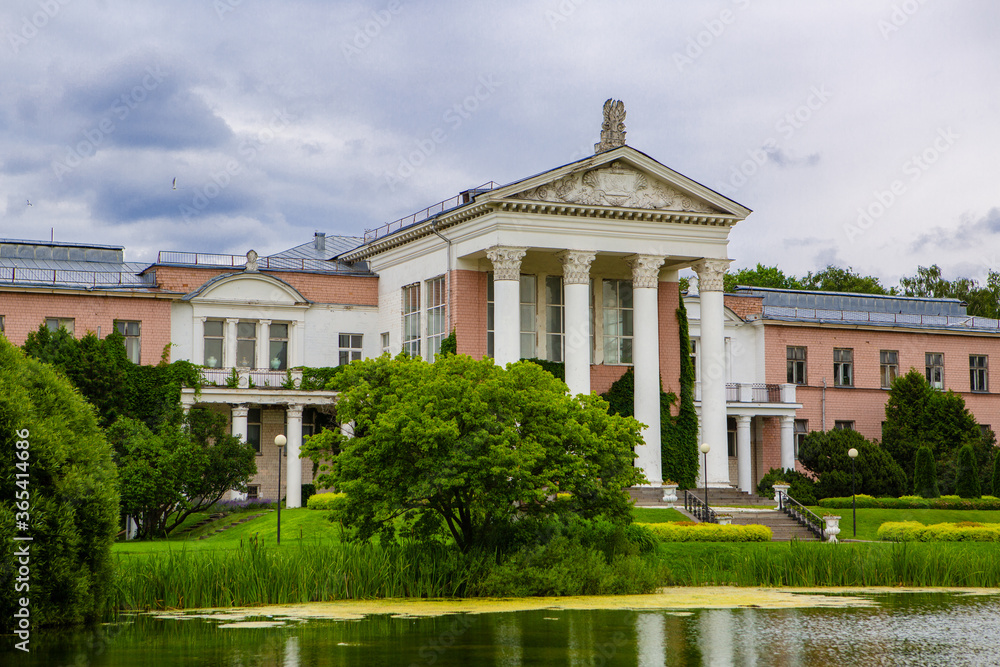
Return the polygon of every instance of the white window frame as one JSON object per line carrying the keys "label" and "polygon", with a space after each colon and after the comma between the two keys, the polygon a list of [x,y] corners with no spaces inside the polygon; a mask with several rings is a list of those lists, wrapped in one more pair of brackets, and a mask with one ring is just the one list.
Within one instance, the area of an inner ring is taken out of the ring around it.
{"label": "white window frame", "polygon": [[988,355],[980,355],[970,354],[970,391],[977,393],[988,393],[989,389],[988,372]]}
{"label": "white window frame", "polygon": [[890,389],[892,383],[899,375],[898,350],[880,350],[880,386],[884,389]]}
{"label": "white window frame", "polygon": [[401,288],[402,303],[401,308],[402,316],[402,351],[413,357],[419,357],[421,353],[421,311],[420,290],[421,284],[417,282]]}
{"label": "white window frame", "polygon": [[[634,296],[632,280],[604,278],[602,282],[601,300],[602,304],[603,339],[604,363],[611,365],[632,365],[634,360]],[[631,306],[623,306],[622,290],[626,286],[630,295]],[[609,287],[613,290],[613,303],[609,304],[607,291]]]}
{"label": "white window frame", "polygon": [[[125,338],[125,344],[126,354],[130,361],[136,364],[141,363],[141,321],[131,320],[114,320],[114,328]],[[126,332],[130,329],[129,325],[135,325],[135,329],[136,333],[132,334]]]}
{"label": "white window frame", "polygon": [[927,352],[925,355],[925,376],[928,382],[932,387],[943,390],[944,388],[944,354]]}
{"label": "white window frame", "polygon": [[[236,326],[236,358],[233,365],[240,368],[256,369],[257,366],[256,359],[259,341],[258,340],[258,322],[249,320],[238,320]],[[242,346],[245,349],[247,341],[252,341],[252,351],[250,355],[241,359],[240,351]],[[245,332],[250,327],[252,327],[253,333],[252,338],[245,333],[241,334],[241,327]],[[249,361],[249,364],[241,364],[240,361]]]}
{"label": "white window frame", "polygon": [[565,298],[563,277],[556,275],[546,275],[545,280],[545,358],[551,362],[565,362]]}
{"label": "white window frame", "polygon": [[427,334],[426,357],[427,361],[433,362],[441,347],[441,343],[446,336],[447,320],[447,301],[445,276],[443,275],[425,281],[426,317]]}
{"label": "white window frame", "polygon": [[854,386],[853,361],[853,348],[833,348],[833,369],[834,385],[840,387],[850,387]]}
{"label": "white window frame", "polygon": [[[204,323],[203,334],[203,364],[209,368],[221,368],[225,367],[225,346],[225,335],[226,321],[218,319],[206,319]],[[208,362],[210,356],[207,347],[208,340],[218,341],[219,349],[219,355],[217,359],[217,364],[211,366]],[[219,324],[222,332],[218,335],[210,335],[206,332],[208,324]]]}
{"label": "white window frame", "polygon": [[338,333],[338,365],[347,365],[353,361],[362,359],[363,341],[363,334],[357,333]]}
{"label": "white window frame", "polygon": [[45,317],[45,325],[50,331],[55,332],[64,327],[71,335],[75,335],[75,318]]}

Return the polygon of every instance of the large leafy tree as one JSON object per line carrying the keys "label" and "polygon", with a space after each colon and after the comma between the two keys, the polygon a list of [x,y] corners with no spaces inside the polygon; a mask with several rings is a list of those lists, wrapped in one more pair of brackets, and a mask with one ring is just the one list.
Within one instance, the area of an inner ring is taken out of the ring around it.
{"label": "large leafy tree", "polygon": [[121,478],[121,503],[123,512],[139,519],[141,537],[164,536],[176,528],[192,513],[204,510],[219,500],[227,490],[245,491],[250,478],[256,473],[256,454],[252,446],[229,434],[224,416],[196,407],[185,417],[183,427],[167,422],[155,433],[143,423],[130,418],[120,418],[108,430],[108,438],[114,447]]}
{"label": "large leafy tree", "polygon": [[523,361],[501,368],[488,359],[478,361],[463,355],[444,355],[431,364],[406,357],[368,359],[353,363],[331,383],[339,391],[338,418],[354,424],[354,438],[345,438],[337,431],[326,431],[308,440],[303,452],[321,465],[317,484],[345,492],[345,500],[335,511],[338,519],[355,530],[357,540],[380,534],[390,539],[401,516],[426,532],[441,525],[464,552],[478,547],[504,547],[503,540],[519,517],[552,515],[568,503],[556,500],[556,492],[570,492],[572,509],[585,517],[604,516],[622,524],[630,521],[630,501],[624,488],[645,481],[633,464],[635,446],[641,443],[639,424],[634,419],[609,414],[607,402],[595,395],[568,397],[566,385],[535,364]]}
{"label": "large leafy tree", "polygon": [[886,295],[895,293],[895,289],[882,286],[878,278],[873,276],[864,276],[856,272],[850,266],[846,269],[830,265],[816,273],[809,272],[801,281],[803,289],[812,290]]}
{"label": "large leafy tree", "polygon": [[817,476],[815,494],[817,498],[849,496],[852,491],[852,463],[848,453],[851,448],[857,449],[859,453],[854,463],[853,486],[860,493],[875,496],[901,496],[909,491],[905,475],[902,469],[878,443],[868,440],[857,431],[836,429],[831,431],[814,431],[807,435],[799,449],[799,460],[806,468]]}
{"label": "large leafy tree", "polygon": [[905,295],[938,298],[956,298],[966,302],[968,315],[995,318],[1000,317],[1000,272],[989,271],[986,285],[982,286],[974,279],[960,277],[950,281],[943,277],[941,269],[937,264],[929,267],[919,266],[916,275],[900,278],[900,285]]}
{"label": "large leafy tree", "polygon": [[724,289],[728,292],[733,292],[738,285],[787,289],[803,289],[801,282],[793,276],[787,276],[776,266],[768,266],[758,263],[755,268],[744,268],[724,275]]}

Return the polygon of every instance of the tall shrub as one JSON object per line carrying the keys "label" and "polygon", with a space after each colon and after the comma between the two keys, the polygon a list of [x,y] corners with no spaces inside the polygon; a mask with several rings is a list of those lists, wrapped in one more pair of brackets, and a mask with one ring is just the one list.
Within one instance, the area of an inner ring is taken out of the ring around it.
{"label": "tall shrub", "polygon": [[[105,612],[112,583],[111,546],[117,532],[119,493],[110,447],[98,425],[95,412],[65,378],[48,365],[27,357],[0,335],[0,489],[0,590],[0,613],[7,633],[21,597],[28,597],[32,628],[42,624],[71,624],[97,619]],[[28,548],[29,581],[16,582],[15,548]],[[31,537],[31,541],[14,541],[14,536]]]}
{"label": "tall shrub", "polygon": [[926,498],[935,498],[940,496],[937,478],[936,466],[932,451],[929,447],[924,446],[919,448],[916,454],[915,470],[914,477],[914,494]]}
{"label": "tall shrub", "polygon": [[981,498],[981,488],[975,454],[971,445],[965,445],[958,452],[956,475],[956,494],[963,498]]}
{"label": "tall shrub", "polygon": [[856,493],[874,496],[890,496],[897,497],[904,494],[909,488],[903,470],[880,445],[865,438],[855,430],[833,430],[825,432],[814,431],[807,435],[799,451],[799,462],[817,476],[816,498],[849,496],[852,492],[852,462],[848,455],[849,448],[856,448],[860,454],[854,462]]}

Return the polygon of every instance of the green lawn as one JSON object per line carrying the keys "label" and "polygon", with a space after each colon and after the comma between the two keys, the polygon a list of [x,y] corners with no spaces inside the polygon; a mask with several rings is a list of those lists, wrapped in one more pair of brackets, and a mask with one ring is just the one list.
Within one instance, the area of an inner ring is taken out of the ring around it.
{"label": "green lawn", "polygon": [[[120,554],[136,554],[174,550],[225,550],[239,548],[241,542],[245,543],[254,537],[268,544],[276,543],[277,529],[277,512],[271,511],[262,516],[203,540],[197,539],[200,535],[226,525],[230,525],[244,517],[257,512],[231,514],[198,530],[190,535],[147,541],[116,542],[112,552]],[[340,527],[327,520],[328,512],[300,508],[296,509],[281,509],[281,527],[282,545],[315,544],[319,542],[335,543],[340,541]]]}
{"label": "green lawn", "polygon": [[633,508],[633,518],[635,522],[644,523],[662,523],[680,521],[690,521],[690,519],[677,510],[669,508],[664,508],[655,507],[651,508]]}
{"label": "green lawn", "polygon": [[[877,530],[883,522],[917,521],[926,525],[940,523],[952,523],[962,521],[973,521],[983,523],[1000,523],[1000,511],[974,510],[942,510],[930,509],[910,510],[859,508],[857,512],[857,540],[877,540]],[[810,507],[811,510],[820,516],[827,514],[841,515],[839,539],[853,539],[852,512],[851,508],[834,510],[820,507]]]}

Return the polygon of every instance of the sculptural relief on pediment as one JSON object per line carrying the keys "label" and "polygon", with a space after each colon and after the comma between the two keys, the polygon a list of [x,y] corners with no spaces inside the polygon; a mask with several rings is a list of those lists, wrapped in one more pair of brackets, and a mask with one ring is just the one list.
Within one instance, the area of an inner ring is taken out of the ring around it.
{"label": "sculptural relief on pediment", "polygon": [[587,171],[571,174],[552,182],[512,196],[517,199],[590,205],[679,211],[702,213],[722,213],[709,205],[639,171],[618,162]]}

